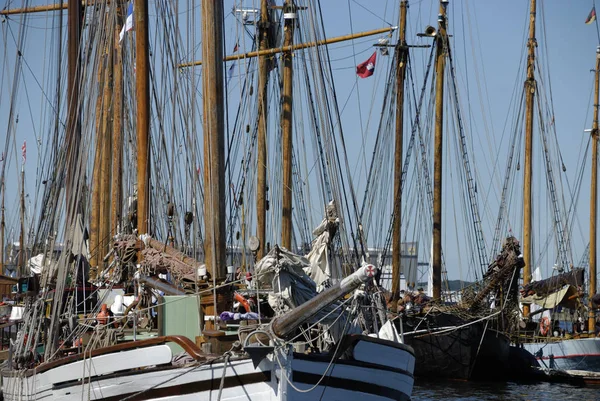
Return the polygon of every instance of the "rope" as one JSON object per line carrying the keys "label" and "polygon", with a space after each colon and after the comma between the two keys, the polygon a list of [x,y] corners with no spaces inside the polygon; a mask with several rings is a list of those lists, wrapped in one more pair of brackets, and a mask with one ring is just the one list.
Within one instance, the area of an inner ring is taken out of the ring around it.
{"label": "rope", "polygon": [[222,377],[221,377],[219,389],[217,397],[217,401],[221,401],[222,389],[223,391],[224,385],[224,380],[225,382],[227,363],[228,365],[229,361],[231,355],[229,351],[226,354],[224,363]]}

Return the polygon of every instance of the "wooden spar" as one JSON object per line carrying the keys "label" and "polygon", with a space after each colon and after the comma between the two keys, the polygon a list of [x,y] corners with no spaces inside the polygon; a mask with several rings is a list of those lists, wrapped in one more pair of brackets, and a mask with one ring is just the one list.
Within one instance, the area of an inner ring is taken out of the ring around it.
{"label": "wooden spar", "polygon": [[[283,53],[283,74],[282,109],[282,117],[281,121],[282,131],[283,186],[282,191],[282,238],[281,243],[284,248],[291,249],[292,243],[292,215],[293,197],[292,166],[293,134],[292,121],[293,115],[292,111],[293,93],[293,53],[291,51]],[[293,0],[286,0],[284,7],[284,46],[291,46],[293,39],[294,29],[296,22],[296,11]]]}
{"label": "wooden spar", "polygon": [[[258,121],[257,144],[257,193],[256,198],[257,220],[257,236],[260,241],[260,247],[255,255],[259,261],[265,254],[266,244],[266,219],[267,197],[267,141],[266,137],[267,125],[267,89],[269,72],[267,55],[260,55],[258,63]],[[258,24],[259,32],[259,50],[267,50],[269,46],[269,34],[270,24],[267,0],[261,0],[261,17]]]}
{"label": "wooden spar", "polygon": [[[223,83],[223,11],[223,5],[222,1],[202,0],[202,55],[207,62],[202,71],[204,115],[203,123],[204,143],[204,182],[205,262],[208,270],[214,278],[223,278],[226,274],[225,210],[225,185],[224,168],[225,164],[224,117],[223,98],[224,94]],[[205,310],[205,315],[214,315],[215,311],[211,306]]]}
{"label": "wooden spar", "polygon": [[[101,163],[103,146],[102,125],[103,91],[99,91],[95,109],[96,145],[94,159],[94,167],[92,175],[92,198],[90,228],[90,249],[91,253],[90,264],[90,280],[95,279],[98,268],[101,262],[102,255],[100,255],[100,220],[101,198]],[[98,68],[97,81],[100,88],[105,74],[105,64],[101,62]],[[100,46],[99,52],[103,53],[104,47]],[[99,54],[99,59],[102,59],[103,55]]]}
{"label": "wooden spar", "polygon": [[[532,216],[531,218],[532,195],[532,168],[533,148],[532,144],[533,138],[534,98],[536,87],[536,83],[534,74],[535,64],[535,49],[536,45],[535,32],[536,0],[531,0],[530,7],[529,38],[528,42],[527,77],[524,86],[526,101],[525,124],[525,139],[524,172],[523,209],[523,257],[525,265],[523,269],[523,285],[528,284],[531,280],[531,255],[532,251],[531,230]],[[523,304],[523,316],[528,318],[530,310],[530,305]]]}
{"label": "wooden spar", "polygon": [[600,47],[598,47],[596,52],[594,108],[593,115],[593,122],[591,135],[592,145],[591,174],[590,205],[590,222],[589,257],[589,266],[588,315],[588,331],[595,334],[596,328],[595,309],[591,299],[597,293],[596,282],[597,260],[597,205],[598,199],[597,178],[598,156],[598,109],[600,102]]}
{"label": "wooden spar", "polygon": [[4,179],[2,176],[2,180],[0,183],[0,189],[2,197],[0,207],[0,272],[4,273],[4,246],[5,224],[5,192]]}
{"label": "wooden spar", "polygon": [[[313,47],[321,46],[364,37],[387,33],[393,31],[398,27],[387,27],[358,33],[321,40],[314,42],[310,42],[261,50],[240,54],[229,55],[222,60],[229,61],[279,54],[277,53],[288,52]],[[183,63],[178,65],[179,68],[184,68],[202,65],[202,61],[191,61],[193,62]]]}
{"label": "wooden spar", "polygon": [[65,189],[67,212],[67,230],[71,230],[71,220],[75,213],[73,208],[75,204],[72,200],[72,195],[76,192],[75,188],[79,172],[77,166],[77,161],[79,157],[79,148],[81,139],[80,126],[80,105],[79,94],[80,72],[80,50],[82,10],[80,1],[70,1],[68,4],[68,63],[67,96],[67,119],[66,144],[67,153],[66,168],[66,191]]}
{"label": "wooden spar", "polygon": [[52,11],[55,11],[63,9],[67,9],[69,3],[57,3],[59,4],[44,5],[31,7],[10,9],[0,10],[0,15],[10,15],[23,14]]}
{"label": "wooden spar", "polygon": [[149,117],[150,111],[149,70],[149,46],[148,23],[148,0],[137,0],[135,4],[134,23],[136,33],[135,37],[136,63],[136,84],[137,106],[136,122],[137,138],[137,229],[140,234],[149,233],[150,179],[149,157],[150,153],[150,121]]}
{"label": "wooden spar", "polygon": [[402,197],[401,188],[403,156],[403,126],[404,104],[404,88],[406,72],[407,51],[406,40],[406,20],[408,1],[402,0],[400,6],[400,21],[399,40],[396,46],[396,80],[397,84],[396,101],[395,149],[394,164],[394,202],[392,252],[392,301],[395,302],[399,296],[399,289],[401,269],[401,205]]}
{"label": "wooden spar", "polygon": [[442,232],[442,182],[443,130],[443,116],[444,76],[447,50],[446,11],[447,2],[441,0],[440,4],[438,20],[438,31],[436,35],[436,85],[435,118],[434,159],[434,177],[433,200],[433,240],[432,273],[433,299],[441,299],[441,286],[442,254],[441,250],[442,246],[441,242]]}
{"label": "wooden spar", "polygon": [[122,158],[123,136],[122,132],[123,128],[123,76],[122,51],[119,42],[120,31],[123,23],[122,13],[123,9],[122,4],[118,4],[117,21],[115,32],[114,47],[114,100],[113,104],[114,110],[112,148],[112,172],[111,195],[111,221],[110,230],[116,233],[121,221],[122,212],[121,208],[122,190]]}
{"label": "wooden spar", "polygon": [[[211,0],[202,0],[202,56],[207,62],[202,71],[203,95],[204,171],[204,212],[205,234],[204,249],[207,271],[211,273],[214,282],[225,277],[226,273],[225,197],[225,128],[223,100],[224,96],[223,75],[223,2]],[[201,310],[200,316],[216,316],[218,312],[217,307],[217,297],[215,288],[213,302],[200,299]],[[207,320],[202,327],[209,330],[214,328],[213,322]]]}
{"label": "wooden spar", "polygon": [[[59,3],[55,4],[30,7],[10,9],[0,10],[0,15],[8,15],[25,14],[41,12],[56,11],[66,9],[68,8],[69,3],[76,3],[74,2],[68,2],[64,3]],[[81,4],[82,6],[98,4],[93,1],[87,1],[89,2],[82,1]],[[104,4],[103,0],[100,4]],[[106,2],[107,4],[110,2]]]}
{"label": "wooden spar", "polygon": [[25,225],[24,221],[25,217],[25,207],[24,184],[24,165],[21,172],[21,183],[20,206],[20,226],[21,224],[20,233],[19,251],[18,264],[18,268],[17,270],[19,278],[30,275],[25,272],[26,251],[25,238]]}
{"label": "wooden spar", "polygon": [[[103,101],[102,124],[102,148],[100,170],[101,168],[100,193],[99,242],[100,247],[97,253],[101,258],[108,253],[110,238],[110,222],[111,190],[110,186],[111,182],[112,137],[113,93],[113,60],[114,56],[113,45],[114,36],[110,32],[106,32],[105,37],[105,56],[100,60],[104,60],[105,70],[103,82]],[[104,270],[104,264],[103,259],[98,259],[100,271]]]}

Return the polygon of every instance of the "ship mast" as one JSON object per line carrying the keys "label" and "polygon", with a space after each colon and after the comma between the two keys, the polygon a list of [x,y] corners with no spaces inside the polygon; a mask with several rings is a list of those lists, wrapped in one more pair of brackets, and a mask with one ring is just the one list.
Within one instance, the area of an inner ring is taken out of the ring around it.
{"label": "ship mast", "polygon": [[[266,216],[267,194],[267,142],[266,138],[267,122],[267,88],[269,71],[268,70],[268,60],[267,56],[259,56],[258,71],[259,75],[258,82],[258,122],[257,145],[257,195],[256,199],[257,217],[257,236],[260,242],[260,247],[256,253],[257,260],[261,259],[265,254],[266,242]],[[261,9],[259,26],[259,50],[264,50],[269,48],[269,34],[270,24],[267,0],[261,0]]]}
{"label": "ship mast", "polygon": [[25,269],[26,254],[25,237],[25,225],[24,221],[25,217],[24,182],[24,164],[21,171],[21,183],[20,206],[20,239],[19,246],[18,269],[17,268],[19,278],[26,276]]}
{"label": "ship mast", "polygon": [[121,221],[122,177],[122,173],[123,119],[123,76],[122,53],[121,47],[118,40],[123,22],[122,12],[123,8],[121,1],[118,2],[117,21],[115,32],[114,45],[114,94],[113,113],[112,150],[112,167],[110,229],[113,232],[118,232],[119,225]]}
{"label": "ship mast", "polygon": [[597,237],[597,201],[598,197],[597,182],[598,152],[598,109],[600,102],[600,45],[596,53],[595,80],[595,86],[593,120],[591,135],[592,147],[591,174],[590,207],[590,222],[589,257],[589,285],[588,298],[589,302],[588,329],[589,333],[595,333],[596,324],[594,308],[592,301],[592,297],[596,294],[596,269],[597,255],[596,251]]}
{"label": "ship mast", "polygon": [[[526,109],[525,134],[524,175],[523,208],[523,242],[522,246],[524,263],[523,274],[523,285],[528,284],[531,280],[531,257],[532,251],[531,230],[532,216],[531,218],[532,196],[532,161],[533,155],[532,148],[534,108],[534,97],[536,89],[536,83],[534,74],[535,68],[535,49],[536,45],[535,32],[536,0],[531,0],[530,7],[530,16],[528,48],[527,71],[527,78],[525,82]],[[530,310],[530,306],[523,304],[523,316],[528,318]]]}
{"label": "ship mast", "polygon": [[5,194],[4,177],[1,177],[0,188],[1,194],[2,196],[0,208],[0,274],[4,274],[4,247],[5,225]]}
{"label": "ship mast", "polygon": [[[149,71],[149,46],[148,23],[148,0],[136,0],[134,14],[136,60],[136,83],[137,105],[136,125],[137,131],[137,229],[139,234],[145,234],[149,232],[150,180],[149,158],[150,150],[149,132],[150,128],[149,116],[150,112]],[[213,43],[217,46],[216,38]]]}
{"label": "ship mast", "polygon": [[438,31],[436,35],[436,85],[435,114],[434,160],[433,211],[433,240],[432,273],[433,298],[437,300],[441,299],[441,281],[442,255],[441,244],[442,222],[442,177],[443,125],[443,114],[444,76],[447,50],[446,11],[448,0],[441,0],[440,4],[438,20]]}
{"label": "ship mast", "polygon": [[90,240],[92,252],[90,275],[90,280],[96,280],[98,270],[103,272],[104,266],[103,256],[108,252],[108,238],[110,231],[110,170],[111,158],[110,109],[112,100],[113,54],[113,45],[111,41],[112,36],[108,33],[103,36],[102,44],[99,48],[101,62],[98,71],[98,84],[100,88],[96,102],[96,145],[94,162],[92,196],[92,206],[90,228]]}
{"label": "ship mast", "polygon": [[[282,238],[281,243],[284,248],[291,249],[292,243],[292,203],[293,199],[292,190],[292,161],[293,139],[292,123],[293,71],[292,59],[293,55],[292,50],[283,53],[283,81],[282,104],[282,121],[281,119],[282,133],[283,182],[282,195],[283,193],[282,217]],[[294,26],[296,22],[295,8],[292,0],[286,0],[284,6],[284,46],[291,46],[293,42]]]}
{"label": "ship mast", "polygon": [[[202,0],[202,55],[205,62],[202,73],[204,101],[204,117],[203,122],[204,144],[204,182],[205,260],[206,265],[213,278],[225,278],[226,258],[225,213],[225,185],[224,174],[225,158],[224,143],[223,72],[223,6],[222,1]],[[215,311],[211,307],[206,308],[205,315],[214,315]]]}
{"label": "ship mast", "polygon": [[79,156],[79,149],[81,138],[80,115],[79,110],[80,102],[79,97],[80,75],[80,46],[82,26],[82,5],[80,1],[68,1],[68,61],[67,100],[68,104],[67,115],[66,147],[67,151],[66,174],[66,184],[67,230],[71,229],[72,219],[76,212],[69,208],[73,207],[71,200],[75,192],[75,185],[78,180],[76,176],[77,173],[76,162]]}
{"label": "ship mast", "polygon": [[397,88],[396,97],[396,116],[395,139],[394,174],[394,200],[392,254],[392,300],[396,301],[399,295],[399,289],[401,269],[401,207],[402,195],[401,191],[402,169],[403,145],[403,127],[404,105],[404,87],[406,72],[407,53],[408,49],[406,41],[406,19],[408,4],[408,0],[402,0],[400,4],[400,21],[399,40],[396,46],[396,60],[397,64],[396,75]]}

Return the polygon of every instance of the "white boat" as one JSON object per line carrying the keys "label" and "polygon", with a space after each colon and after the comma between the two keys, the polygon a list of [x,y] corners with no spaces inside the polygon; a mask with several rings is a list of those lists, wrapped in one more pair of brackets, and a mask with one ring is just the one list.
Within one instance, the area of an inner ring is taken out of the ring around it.
{"label": "white boat", "polygon": [[538,360],[540,367],[558,370],[580,370],[592,372],[600,372],[600,338],[590,338],[562,339],[551,339],[541,342],[529,342],[522,344],[523,348],[531,353]]}
{"label": "white boat", "polygon": [[[337,285],[323,292],[312,300],[276,319],[268,327],[260,328],[246,337],[244,347],[236,347],[222,355],[206,355],[188,338],[181,336],[166,336],[124,343],[68,356],[25,370],[2,370],[4,400],[11,400],[170,400],[312,400],[317,399],[326,400],[409,400],[413,388],[414,352],[412,348],[401,343],[395,331],[391,338],[385,335],[386,330],[394,330],[390,322],[381,329],[381,338],[362,335],[345,335],[329,353],[294,353],[294,342],[286,341],[297,326],[370,278],[375,270],[372,265],[366,265]],[[187,363],[176,363],[169,343],[175,343],[187,351]],[[268,335],[271,340],[267,346],[249,341],[256,334]]]}
{"label": "white boat", "polygon": [[4,376],[4,400],[159,400],[312,400],[316,399],[329,400],[349,399],[356,400],[409,400],[413,385],[414,356],[410,348],[401,344],[364,336],[349,338],[341,352],[351,351],[351,357],[332,361],[331,355],[307,355],[288,352],[281,348],[268,356],[255,368],[249,357],[232,357],[223,362],[222,357],[214,359],[202,355],[192,342],[187,343],[188,350],[196,350],[195,361],[184,366],[176,366],[171,363],[172,353],[166,342],[173,341],[184,343],[188,339],[167,337],[130,343],[102,350],[89,357],[66,358],[25,372],[15,372]]}

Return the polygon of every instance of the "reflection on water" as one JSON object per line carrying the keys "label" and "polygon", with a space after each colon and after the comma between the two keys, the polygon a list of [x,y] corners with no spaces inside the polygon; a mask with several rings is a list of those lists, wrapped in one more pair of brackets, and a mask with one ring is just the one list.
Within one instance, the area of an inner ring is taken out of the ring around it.
{"label": "reflection on water", "polygon": [[572,401],[600,401],[600,387],[579,387],[566,384],[549,383],[531,384],[499,383],[485,383],[473,382],[417,380],[413,392],[412,401],[452,400],[457,401],[496,401],[500,400],[507,401]]}

